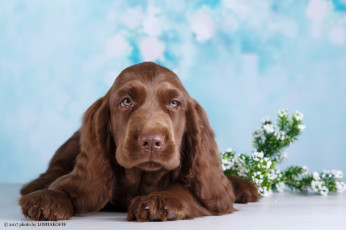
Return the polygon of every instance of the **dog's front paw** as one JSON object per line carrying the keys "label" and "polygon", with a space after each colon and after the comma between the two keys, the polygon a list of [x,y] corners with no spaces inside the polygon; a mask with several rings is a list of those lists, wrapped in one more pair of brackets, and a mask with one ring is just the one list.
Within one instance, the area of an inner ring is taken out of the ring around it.
{"label": "dog's front paw", "polygon": [[143,196],[136,197],[131,201],[128,212],[127,220],[132,221],[136,220],[141,222],[148,221],[162,221],[184,219],[187,215],[183,208],[183,206],[180,201],[172,197],[168,196],[164,194],[157,193],[155,194],[151,194]]}
{"label": "dog's front paw", "polygon": [[230,176],[229,179],[231,180],[236,198],[235,202],[238,203],[242,203],[255,202],[259,200],[261,196],[259,195],[257,187],[251,182],[249,181],[236,176]]}
{"label": "dog's front paw", "polygon": [[22,211],[25,217],[35,220],[48,220],[52,221],[61,220],[66,220],[70,218],[73,214],[73,207],[70,199],[64,192],[46,189],[42,189],[44,190],[39,190],[26,195],[20,198],[19,204],[22,208]]}

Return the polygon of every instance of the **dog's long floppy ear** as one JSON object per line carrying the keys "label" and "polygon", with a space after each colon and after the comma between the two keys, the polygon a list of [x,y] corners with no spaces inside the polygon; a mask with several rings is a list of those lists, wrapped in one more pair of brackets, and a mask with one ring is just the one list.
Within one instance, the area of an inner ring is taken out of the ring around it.
{"label": "dog's long floppy ear", "polygon": [[50,185],[49,189],[57,190],[61,190],[67,193],[73,202],[74,209],[74,213],[81,213],[97,211],[104,207],[111,198],[114,180],[114,176],[112,172],[112,166],[111,159],[114,158],[115,146],[109,127],[110,111],[107,94],[105,97],[99,99],[89,107],[85,113],[81,130],[80,145],[80,152],[77,157],[75,166],[72,172],[59,178]]}
{"label": "dog's long floppy ear", "polygon": [[234,212],[233,204],[235,200],[231,183],[224,174],[220,164],[218,148],[210,125],[205,111],[198,102],[191,98],[186,111],[186,129],[183,142],[182,153],[182,172],[184,174],[184,181],[186,186],[190,188],[193,192],[206,207],[215,214],[222,214]]}
{"label": "dog's long floppy ear", "polygon": [[109,122],[110,120],[110,112],[108,96],[107,95],[99,99],[90,106],[84,115],[83,123],[81,131],[82,132],[81,137],[81,148],[82,152],[84,147],[89,149],[86,151],[90,151],[90,148],[100,153],[105,154],[114,154],[115,150],[115,146],[111,131]]}

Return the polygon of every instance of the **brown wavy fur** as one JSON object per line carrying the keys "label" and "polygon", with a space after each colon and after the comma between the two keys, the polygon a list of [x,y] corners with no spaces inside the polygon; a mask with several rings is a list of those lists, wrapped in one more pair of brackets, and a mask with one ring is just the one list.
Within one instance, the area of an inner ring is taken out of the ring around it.
{"label": "brown wavy fur", "polygon": [[[127,210],[129,221],[169,220],[188,219],[201,216],[218,215],[234,212],[233,203],[240,202],[244,203],[258,200],[259,196],[254,184],[237,177],[226,178],[219,162],[217,145],[205,111],[198,102],[191,98],[176,75],[168,69],[153,63],[148,62],[129,67],[122,72],[106,95],[95,102],[85,113],[82,126],[67,142],[58,149],[51,161],[47,171],[21,189],[22,196],[19,200],[24,216],[36,220],[61,220],[68,219],[74,214],[98,211],[104,208]],[[157,151],[147,151],[140,142],[141,138],[159,134],[161,142]],[[120,107],[124,96],[131,98],[132,108]],[[169,107],[173,99],[179,100],[179,107]]]}

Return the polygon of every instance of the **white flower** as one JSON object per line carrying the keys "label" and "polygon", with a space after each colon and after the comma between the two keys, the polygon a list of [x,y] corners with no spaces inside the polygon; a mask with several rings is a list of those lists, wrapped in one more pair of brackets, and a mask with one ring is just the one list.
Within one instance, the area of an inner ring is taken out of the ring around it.
{"label": "white flower", "polygon": [[271,180],[275,180],[277,177],[277,175],[275,174],[268,174],[268,179]]}
{"label": "white flower", "polygon": [[338,193],[343,193],[346,188],[345,183],[344,182],[340,182],[336,181],[335,184],[336,188]]}
{"label": "white flower", "polygon": [[300,125],[298,125],[298,129],[301,131],[303,131],[306,127],[306,125],[302,124]]}
{"label": "white flower", "polygon": [[259,186],[258,191],[263,197],[268,197],[272,195],[272,190],[268,189],[264,187],[260,187]]}
{"label": "white flower", "polygon": [[308,168],[309,167],[305,166],[300,167],[302,168],[302,176],[306,176],[308,173]]}
{"label": "white flower", "polygon": [[269,116],[264,116],[266,117],[263,117],[261,121],[263,125],[264,124],[268,122],[271,122],[271,120]]}
{"label": "white flower", "polygon": [[288,160],[288,156],[286,152],[283,152],[283,153],[277,156],[276,157],[276,161],[277,163],[281,163],[287,161]]}
{"label": "white flower", "polygon": [[282,109],[278,111],[279,118],[280,116],[281,118],[287,115],[288,111],[288,109]]}
{"label": "white flower", "polygon": [[233,152],[233,149],[229,147],[230,148],[228,148],[224,151],[229,152]]}
{"label": "white flower", "polygon": [[332,170],[332,172],[333,176],[337,179],[342,179],[343,177],[343,172],[339,170]]}
{"label": "white flower", "polygon": [[268,179],[271,180],[276,180],[274,179],[280,178],[282,177],[281,170],[279,168],[274,166],[272,169],[271,168],[268,174]]}
{"label": "white flower", "polygon": [[322,173],[322,178],[329,177],[333,177],[333,175],[331,171],[327,170],[323,170]]}
{"label": "white flower", "polygon": [[262,185],[260,184],[264,181],[261,179],[253,178],[253,182],[257,185]]}
{"label": "white flower", "polygon": [[260,161],[260,159],[262,159],[264,155],[264,153],[262,152],[254,152],[252,158],[253,156],[253,160],[256,161]]}
{"label": "white flower", "polygon": [[274,132],[274,126],[271,124],[267,124],[263,125],[263,128],[267,134],[270,134]]}
{"label": "white flower", "polygon": [[343,178],[343,172],[340,170],[323,170],[322,175],[323,178],[328,177],[330,178],[341,179]]}
{"label": "white flower", "polygon": [[245,162],[243,158],[238,154],[237,153],[234,157],[234,163],[237,164],[244,165]]}
{"label": "white flower", "polygon": [[286,133],[283,131],[277,131],[279,132],[275,132],[275,134],[274,134],[276,138],[276,139],[284,141],[287,137]]}
{"label": "white flower", "polygon": [[320,191],[320,195],[325,196],[327,196],[329,191],[329,189],[325,186],[323,186]]}
{"label": "white flower", "polygon": [[228,164],[229,163],[228,159],[222,158],[221,161],[222,164]]}
{"label": "white flower", "polygon": [[268,160],[270,161],[267,161],[267,163],[266,168],[269,169],[272,164],[272,161]]}
{"label": "white flower", "polygon": [[317,172],[313,172],[312,175],[314,180],[316,180],[320,179],[319,173]]}
{"label": "white flower", "polygon": [[281,183],[277,183],[275,186],[277,191],[281,193],[282,192],[283,192],[285,187],[285,183],[283,182],[279,182]]}
{"label": "white flower", "polygon": [[243,177],[247,177],[249,172],[250,172],[250,170],[244,167],[243,167],[239,169],[238,172],[239,176]]}
{"label": "white flower", "polygon": [[234,164],[232,160],[231,162],[229,159],[222,158],[221,160],[221,164],[224,171],[232,168]]}
{"label": "white flower", "polygon": [[302,121],[303,117],[303,114],[297,111],[294,113],[295,120],[296,119],[298,121]]}
{"label": "white flower", "polygon": [[311,183],[311,187],[313,191],[317,193],[318,192],[322,189],[322,183],[321,181],[313,180]]}
{"label": "white flower", "polygon": [[254,138],[262,138],[262,131],[260,130],[256,130],[253,134]]}
{"label": "white flower", "polygon": [[276,172],[277,171],[273,169],[272,168],[268,174],[268,179],[271,180],[275,180],[278,176]]}

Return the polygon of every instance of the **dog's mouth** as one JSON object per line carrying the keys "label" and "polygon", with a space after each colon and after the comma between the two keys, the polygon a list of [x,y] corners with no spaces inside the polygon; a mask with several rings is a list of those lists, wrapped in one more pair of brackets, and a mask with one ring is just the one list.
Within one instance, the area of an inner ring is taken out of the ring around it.
{"label": "dog's mouth", "polygon": [[164,167],[160,164],[156,162],[150,161],[149,162],[145,162],[138,165],[136,166],[139,168],[146,171],[157,171],[163,168]]}

